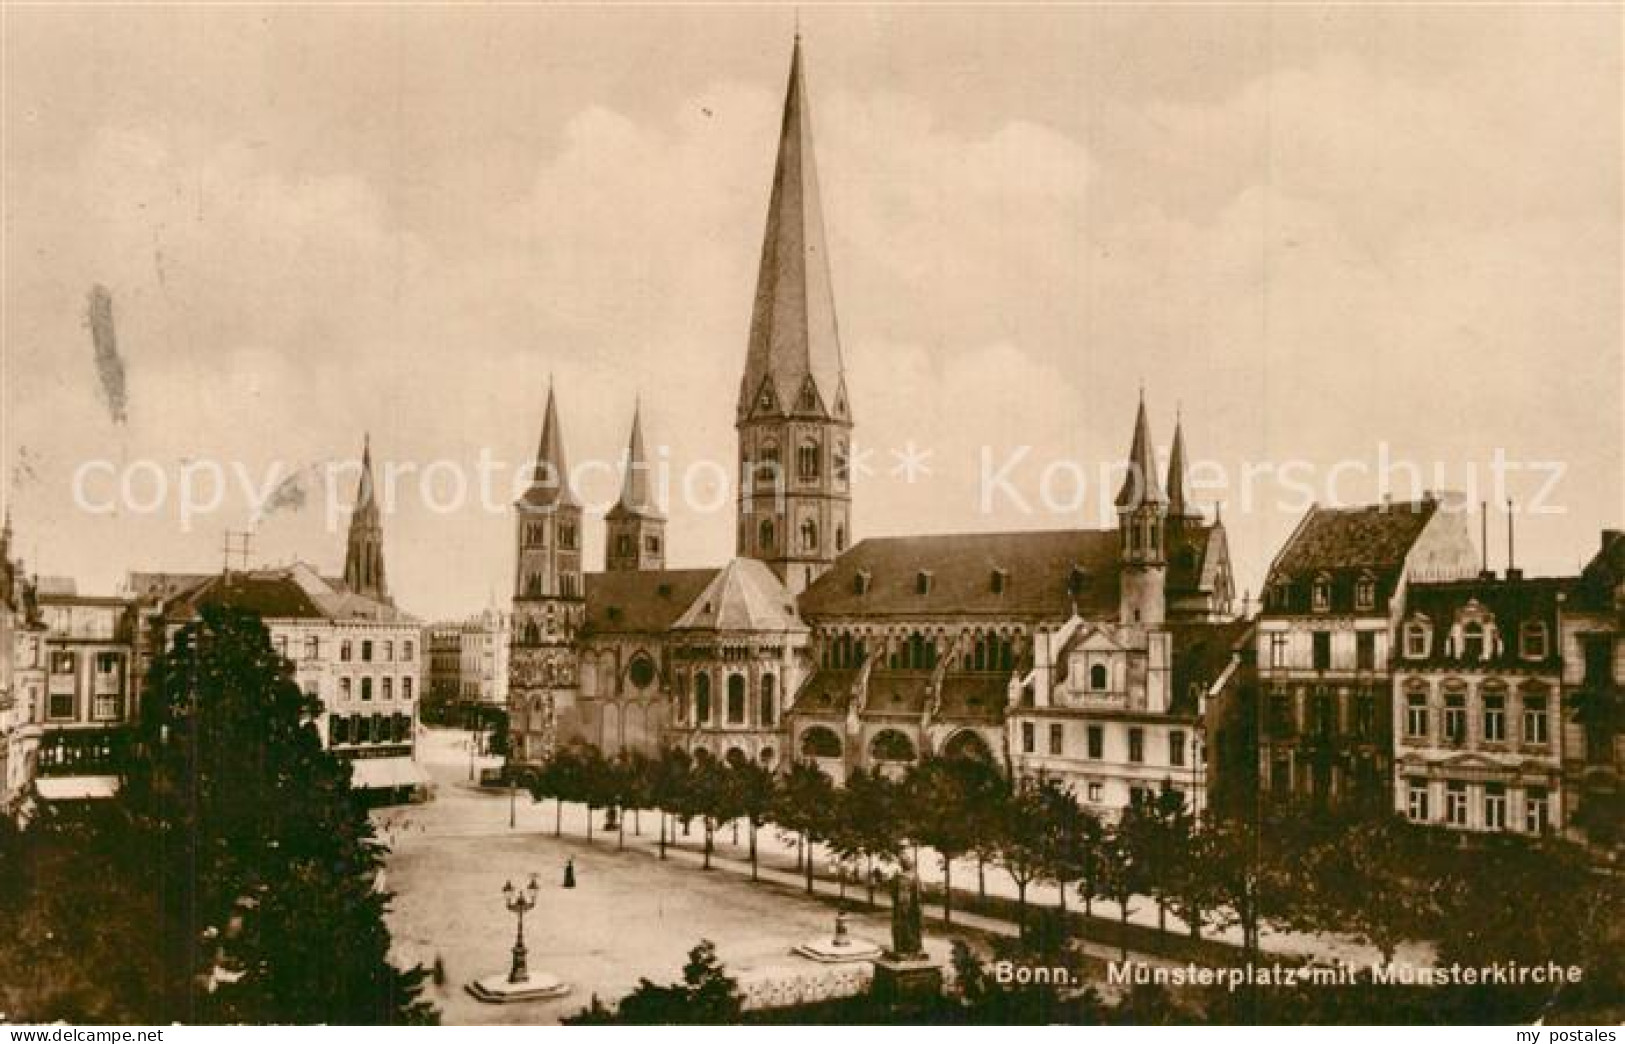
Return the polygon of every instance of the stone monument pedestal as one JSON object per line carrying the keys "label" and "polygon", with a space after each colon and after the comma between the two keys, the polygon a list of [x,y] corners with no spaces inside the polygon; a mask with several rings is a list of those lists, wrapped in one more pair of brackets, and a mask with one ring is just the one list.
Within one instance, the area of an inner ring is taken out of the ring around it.
{"label": "stone monument pedestal", "polygon": [[848,931],[846,912],[837,913],[833,937],[810,939],[792,948],[793,954],[823,963],[842,963],[874,960],[884,955],[881,947],[865,939],[851,936]]}
{"label": "stone monument pedestal", "polygon": [[887,954],[874,962],[873,994],[880,1002],[905,1007],[913,1004],[935,1000],[942,992],[943,976],[941,967],[927,956],[895,957]]}
{"label": "stone monument pedestal", "polygon": [[466,989],[469,994],[482,1002],[499,1004],[552,999],[566,995],[571,988],[555,977],[544,973],[532,974],[517,982],[512,980],[510,974],[496,973],[467,984]]}

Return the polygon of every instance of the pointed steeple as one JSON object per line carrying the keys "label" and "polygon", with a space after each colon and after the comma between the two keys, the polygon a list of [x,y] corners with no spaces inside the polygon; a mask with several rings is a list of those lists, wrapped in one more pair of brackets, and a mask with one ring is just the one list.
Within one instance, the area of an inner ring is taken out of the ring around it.
{"label": "pointed steeple", "polygon": [[801,42],[798,34],[793,50],[774,176],[766,224],[745,369],[739,394],[738,415],[741,420],[765,412],[773,414],[806,413],[849,419],[813,143],[812,126],[802,69]]}
{"label": "pointed steeple", "polygon": [[1182,418],[1176,418],[1176,427],[1170,452],[1167,483],[1169,509],[1168,514],[1170,519],[1181,520],[1201,517],[1199,513],[1190,504],[1186,488],[1186,454],[1182,431]]}
{"label": "pointed steeple", "polygon": [[620,498],[607,514],[609,518],[628,517],[663,518],[650,493],[649,470],[641,424],[641,402],[635,406],[629,439]]}
{"label": "pointed steeple", "polygon": [[553,385],[550,379],[542,431],[533,472],[532,484],[521,499],[522,504],[533,508],[574,507],[580,506],[569,484],[569,477]]}
{"label": "pointed steeple", "polygon": [[1143,392],[1140,397],[1132,442],[1128,458],[1128,470],[1115,502],[1119,509],[1131,509],[1148,504],[1167,504],[1167,499],[1159,483],[1152,440],[1150,434]]}
{"label": "pointed steeple", "polygon": [[382,601],[389,601],[384,563],[381,513],[376,494],[370,452],[370,433],[365,436],[361,470],[349,526],[344,574],[345,586],[352,592]]}

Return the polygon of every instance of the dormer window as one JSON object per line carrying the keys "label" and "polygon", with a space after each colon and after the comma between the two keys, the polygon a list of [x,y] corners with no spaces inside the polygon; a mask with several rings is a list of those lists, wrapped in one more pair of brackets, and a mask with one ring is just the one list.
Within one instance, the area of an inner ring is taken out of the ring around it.
{"label": "dormer window", "polygon": [[1430,631],[1426,624],[1419,621],[1413,621],[1406,624],[1404,630],[1404,646],[1405,656],[1409,659],[1423,659],[1428,655],[1430,639]]}
{"label": "dormer window", "polygon": [[1485,659],[1486,649],[1486,638],[1484,625],[1477,621],[1469,621],[1462,626],[1461,635],[1460,658],[1469,661],[1481,661]]}
{"label": "dormer window", "polygon": [[992,571],[991,578],[991,589],[994,594],[1002,594],[1006,590],[1008,582],[1009,574],[1007,570],[1000,568],[996,568]]}
{"label": "dormer window", "polygon": [[1369,610],[1375,607],[1375,579],[1368,573],[1360,576],[1356,584],[1355,601],[1357,610]]}
{"label": "dormer window", "polygon": [[1082,593],[1087,581],[1087,574],[1081,565],[1074,564],[1071,569],[1068,581],[1068,591],[1071,596],[1076,597]]}
{"label": "dormer window", "polygon": [[1535,660],[1545,659],[1549,654],[1549,633],[1546,625],[1543,621],[1525,622],[1520,629],[1520,654],[1524,659]]}
{"label": "dormer window", "polygon": [[916,582],[916,592],[920,595],[927,595],[931,593],[933,578],[933,574],[927,570],[922,570],[917,573]]}
{"label": "dormer window", "polygon": [[1314,611],[1324,612],[1329,610],[1331,606],[1331,580],[1329,576],[1322,574],[1315,578],[1312,587],[1312,607]]}
{"label": "dormer window", "polygon": [[1109,671],[1106,665],[1101,663],[1094,663],[1089,669],[1089,687],[1091,691],[1099,692],[1106,691],[1109,687]]}
{"label": "dormer window", "polygon": [[854,594],[863,595],[867,593],[871,587],[872,575],[870,571],[866,569],[860,569],[854,574],[853,581]]}

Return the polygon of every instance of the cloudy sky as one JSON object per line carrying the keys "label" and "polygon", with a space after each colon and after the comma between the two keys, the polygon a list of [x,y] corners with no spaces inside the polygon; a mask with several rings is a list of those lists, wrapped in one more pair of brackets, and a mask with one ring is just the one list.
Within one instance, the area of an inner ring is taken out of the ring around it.
{"label": "cloudy sky", "polygon": [[[1532,571],[1571,571],[1624,516],[1621,335],[1621,25],[1617,8],[1596,7],[806,8],[800,14],[837,300],[859,443],[874,450],[854,506],[856,535],[1098,524],[1098,467],[1122,459],[1142,383],[1158,441],[1170,439],[1176,407],[1230,529],[1243,585],[1253,587],[1307,500],[1374,498],[1382,459],[1420,464],[1423,484],[1488,498],[1495,456],[1519,463],[1505,494],[1551,510],[1519,520],[1519,557]],[[700,461],[733,461],[732,423],[793,22],[788,8],[125,8],[4,11],[4,487],[30,567],[110,591],[127,569],[217,569],[222,535],[255,514],[242,489],[301,474],[257,523],[256,559],[343,562],[313,468],[354,457],[367,430],[380,460],[414,465],[386,522],[391,581],[405,607],[429,617],[464,612],[509,594],[511,517],[476,505],[440,512],[484,455],[511,468],[534,450],[549,374],[557,384],[572,458],[613,462],[641,393],[647,434],[682,475]],[[731,509],[712,472],[699,472],[698,505],[672,505],[672,564],[718,563],[732,551]],[[118,420],[86,310],[92,286],[107,288],[126,404]],[[174,487],[189,466],[203,501],[213,499],[209,461],[228,469],[220,509],[183,520]],[[912,483],[890,472],[909,445],[931,455]],[[984,506],[983,452],[1010,482]],[[76,474],[94,506],[134,494],[105,514],[75,506]],[[599,471],[583,482],[590,497],[613,493],[614,477]]]}

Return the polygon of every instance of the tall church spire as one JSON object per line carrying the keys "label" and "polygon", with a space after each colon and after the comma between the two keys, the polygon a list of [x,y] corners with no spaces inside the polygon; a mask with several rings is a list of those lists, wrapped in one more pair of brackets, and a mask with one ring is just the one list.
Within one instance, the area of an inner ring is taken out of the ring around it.
{"label": "tall church spire", "polygon": [[344,574],[345,585],[352,592],[381,601],[389,601],[384,562],[381,512],[376,495],[370,452],[370,433],[364,437],[364,446],[359,479],[349,527]]}
{"label": "tall church spire", "polygon": [[820,576],[849,544],[851,498],[849,468],[852,421],[847,398],[813,148],[812,130],[799,35],[793,49],[737,416],[740,482],[737,553],[767,562],[791,591],[798,593]]}
{"label": "tall church spire", "polygon": [[738,419],[764,415],[811,414],[847,420],[848,411],[814,151],[811,118],[804,81],[799,34],[793,49],[750,330],[747,360],[739,394]]}
{"label": "tall church spire", "polygon": [[1186,454],[1182,430],[1182,418],[1178,418],[1170,452],[1167,480],[1168,515],[1171,520],[1182,520],[1200,517],[1199,513],[1191,506],[1186,488]]}
{"label": "tall church spire", "polygon": [[532,484],[522,499],[522,503],[533,508],[549,508],[559,506],[580,507],[571,487],[560,422],[558,416],[554,389],[550,380],[542,431],[533,472]]}
{"label": "tall church spire", "polygon": [[641,421],[641,403],[635,406],[627,450],[625,471],[619,500],[609,513],[609,517],[614,517],[618,514],[645,517],[659,517],[660,513],[650,494],[649,466],[645,450]]}
{"label": "tall church spire", "polygon": [[1128,470],[1115,502],[1119,509],[1131,509],[1147,504],[1166,504],[1167,500],[1158,478],[1153,443],[1150,435],[1143,392],[1139,401],[1135,428],[1127,462]]}

